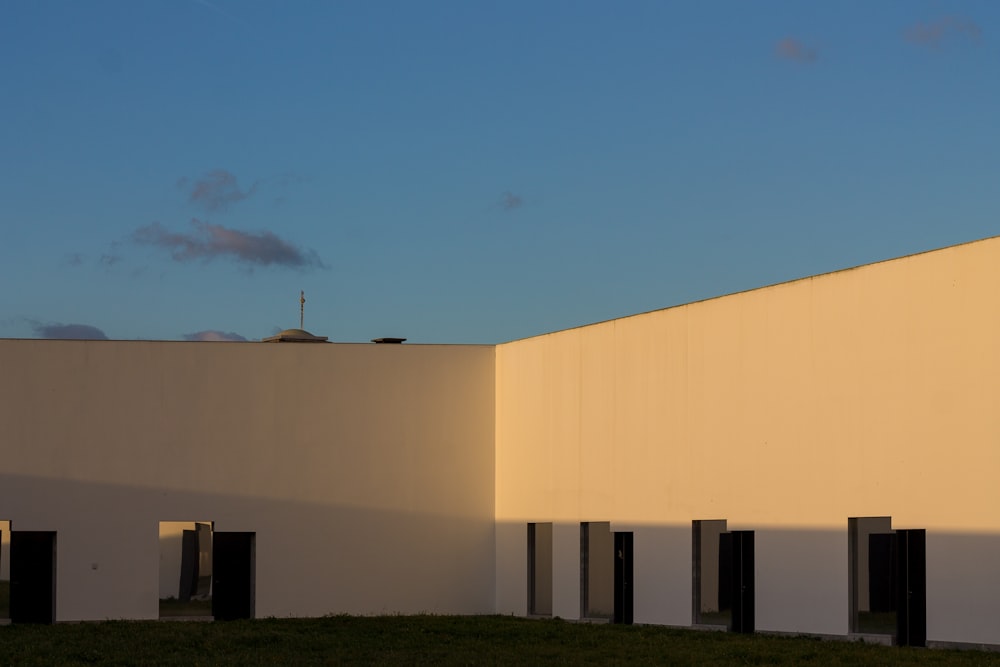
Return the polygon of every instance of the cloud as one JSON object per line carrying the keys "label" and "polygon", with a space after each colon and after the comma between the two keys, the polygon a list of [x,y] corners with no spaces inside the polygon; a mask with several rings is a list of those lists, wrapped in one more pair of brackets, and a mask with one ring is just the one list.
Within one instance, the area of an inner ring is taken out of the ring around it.
{"label": "cloud", "polygon": [[904,31],[904,38],[912,43],[934,49],[940,48],[944,41],[953,37],[966,37],[974,41],[978,40],[982,32],[979,26],[972,21],[952,16],[947,16],[928,23],[918,23]]}
{"label": "cloud", "polygon": [[132,240],[137,243],[167,249],[174,260],[181,262],[199,259],[209,260],[218,257],[227,257],[241,263],[258,266],[275,265],[303,269],[314,267],[327,268],[315,251],[302,251],[268,230],[256,234],[234,229],[192,218],[191,224],[195,228],[192,233],[171,232],[157,222],[139,228],[132,234]]}
{"label": "cloud", "polygon": [[504,211],[510,211],[519,208],[523,205],[523,201],[521,197],[509,191],[505,191],[501,196],[497,206]]}
{"label": "cloud", "polygon": [[32,326],[36,335],[42,338],[49,339],[97,340],[108,340],[107,335],[101,330],[93,326],[81,324],[44,324],[37,322],[33,322]]}
{"label": "cloud", "polygon": [[214,341],[247,342],[246,338],[238,334],[231,332],[228,333],[216,330],[206,330],[182,335],[185,341]]}
{"label": "cloud", "polygon": [[801,63],[811,63],[816,61],[818,56],[816,50],[807,46],[797,39],[791,37],[787,37],[778,41],[775,46],[775,53],[777,57],[783,59]]}
{"label": "cloud", "polygon": [[102,254],[99,260],[100,264],[107,267],[111,267],[120,262],[123,258],[119,251],[121,243],[116,241],[111,243],[109,250],[106,253]]}
{"label": "cloud", "polygon": [[182,187],[189,190],[189,202],[199,206],[209,213],[225,212],[231,205],[246,199],[253,195],[257,187],[256,182],[247,190],[242,190],[238,184],[235,174],[223,169],[217,169],[210,172],[198,180],[191,183],[185,178],[180,180],[178,184]]}
{"label": "cloud", "polygon": [[76,252],[65,255],[61,264],[65,266],[80,266],[85,262],[86,258],[84,254],[77,252]]}

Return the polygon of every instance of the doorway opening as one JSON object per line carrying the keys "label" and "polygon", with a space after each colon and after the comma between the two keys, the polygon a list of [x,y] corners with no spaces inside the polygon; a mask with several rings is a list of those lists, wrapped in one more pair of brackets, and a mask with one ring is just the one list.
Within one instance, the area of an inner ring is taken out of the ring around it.
{"label": "doorway opening", "polygon": [[552,523],[528,523],[527,528],[527,540],[528,608],[528,614],[536,616],[552,616]]}
{"label": "doorway opening", "polygon": [[633,624],[633,533],[629,532],[614,532],[614,609],[613,622],[617,624]]}
{"label": "doorway opening", "polygon": [[860,517],[848,519],[849,536],[849,598],[850,628],[852,633],[892,635],[897,645],[926,646],[926,531],[922,529],[892,530],[890,517]]}
{"label": "doorway opening", "polygon": [[255,560],[256,532],[220,532],[216,531],[214,537],[212,564],[212,594],[211,611],[215,620],[220,621],[243,619],[255,618]]}
{"label": "doorway opening", "polygon": [[10,588],[10,521],[4,520],[0,520],[0,620],[9,619]]}
{"label": "doorway opening", "polygon": [[615,539],[610,527],[610,522],[582,522],[581,527],[581,567],[581,619],[601,619],[610,621],[614,619]]}
{"label": "doorway opening", "polygon": [[731,559],[731,537],[727,531],[727,520],[694,520],[692,524],[692,588],[693,594],[692,619],[693,625],[721,626],[728,628],[731,622]]}
{"label": "doorway opening", "polygon": [[755,631],[755,568],[754,531],[727,531],[727,520],[692,521],[692,624],[719,627],[725,627],[732,632],[751,633]]}
{"label": "doorway opening", "polygon": [[203,617],[212,615],[213,531],[213,523],[209,521],[164,521],[159,523],[160,566],[159,571],[159,617]]}
{"label": "doorway opening", "polygon": [[56,619],[56,531],[10,531],[10,579],[9,616],[12,623],[29,623],[52,624]]}
{"label": "doorway opening", "polygon": [[893,635],[896,630],[895,543],[890,516],[848,518],[850,564],[849,577],[850,599],[850,629],[852,633]]}

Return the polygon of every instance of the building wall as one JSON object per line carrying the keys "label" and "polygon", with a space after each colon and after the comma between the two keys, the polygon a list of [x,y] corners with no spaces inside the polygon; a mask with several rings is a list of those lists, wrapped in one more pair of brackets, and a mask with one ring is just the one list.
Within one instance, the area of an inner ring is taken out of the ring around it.
{"label": "building wall", "polygon": [[1000,237],[501,345],[497,347],[496,426],[497,606],[500,613],[525,613],[521,576],[526,522],[555,522],[554,595],[555,614],[574,619],[579,613],[579,548],[557,536],[584,521],[611,520],[613,531],[629,525],[635,533],[635,621],[685,625],[691,622],[691,520],[728,519],[730,530],[756,529],[757,629],[843,635],[848,632],[848,517],[891,516],[893,528],[927,528],[928,640],[1000,643],[1000,581],[994,565],[1000,552],[1000,409],[1000,300]]}
{"label": "building wall", "polygon": [[160,584],[159,521],[214,521],[216,531],[256,531],[256,615],[320,615],[330,613],[486,613],[494,610],[494,348],[489,346],[421,346],[0,340],[0,519],[11,520],[13,530],[54,530],[58,532],[57,619],[156,618]]}

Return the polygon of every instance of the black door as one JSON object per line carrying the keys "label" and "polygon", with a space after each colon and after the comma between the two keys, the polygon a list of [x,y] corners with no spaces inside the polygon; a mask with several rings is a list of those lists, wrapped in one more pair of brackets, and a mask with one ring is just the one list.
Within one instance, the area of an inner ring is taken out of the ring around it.
{"label": "black door", "polygon": [[255,532],[215,532],[213,543],[212,576],[212,612],[215,620],[229,620],[254,618],[255,612]]}
{"label": "black door", "polygon": [[731,531],[732,557],[731,582],[731,628],[732,632],[753,633],[755,629],[754,550],[754,531]]}
{"label": "black door", "polygon": [[56,533],[45,531],[11,531],[10,564],[10,617],[12,623],[39,623],[50,624],[55,622],[56,566]]}
{"label": "black door", "polygon": [[896,595],[895,585],[896,581],[896,536],[892,533],[871,533],[869,537],[868,566],[869,611],[873,613],[885,613],[895,611]]}
{"label": "black door", "polygon": [[633,532],[614,532],[615,548],[614,574],[615,578],[614,589],[614,623],[627,624],[633,624],[633,561],[632,557],[633,545]]}
{"label": "black door", "polygon": [[199,574],[199,544],[196,530],[183,530],[182,535],[181,562],[178,595],[178,601],[189,602],[192,596],[197,594]]}
{"label": "black door", "polygon": [[731,610],[733,597],[733,576],[732,535],[728,532],[719,533],[719,543],[718,552],[719,556],[718,577],[717,587],[718,591],[718,612],[726,612]]}
{"label": "black door", "polygon": [[896,575],[897,645],[922,647],[926,645],[926,531],[922,529],[896,530]]}

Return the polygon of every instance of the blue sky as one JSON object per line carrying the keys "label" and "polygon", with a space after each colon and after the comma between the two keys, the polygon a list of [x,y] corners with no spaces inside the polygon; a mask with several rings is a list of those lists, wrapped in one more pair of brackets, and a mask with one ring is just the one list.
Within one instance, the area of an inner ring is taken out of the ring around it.
{"label": "blue sky", "polygon": [[175,339],[238,336],[253,340],[299,324],[298,291],[306,290],[305,328],[340,342],[401,335],[413,342],[496,343],[995,235],[1000,226],[1000,2],[919,0],[699,2],[480,1],[5,0],[0,18],[0,337],[106,336],[115,339]]}

